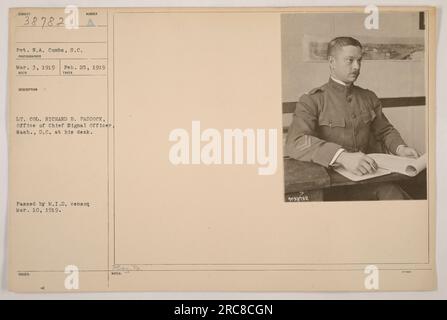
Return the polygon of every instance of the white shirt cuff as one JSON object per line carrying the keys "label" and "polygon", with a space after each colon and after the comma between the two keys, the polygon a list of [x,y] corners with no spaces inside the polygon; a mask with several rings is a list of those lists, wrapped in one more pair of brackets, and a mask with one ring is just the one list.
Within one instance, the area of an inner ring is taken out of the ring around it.
{"label": "white shirt cuff", "polygon": [[405,147],[405,145],[399,145],[396,149],[396,154],[400,153],[399,152],[399,150],[401,147]]}
{"label": "white shirt cuff", "polygon": [[341,148],[340,149],[339,148],[333,157],[329,164],[329,166],[332,166],[335,162],[336,160],[343,151],[345,151],[345,149]]}

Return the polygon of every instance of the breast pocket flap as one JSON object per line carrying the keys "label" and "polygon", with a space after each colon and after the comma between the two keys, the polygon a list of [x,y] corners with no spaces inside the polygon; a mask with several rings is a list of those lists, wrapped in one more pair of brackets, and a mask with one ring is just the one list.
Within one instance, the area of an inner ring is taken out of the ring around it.
{"label": "breast pocket flap", "polygon": [[333,119],[325,118],[320,118],[319,121],[319,125],[322,126],[337,127],[345,127],[345,119],[343,118],[331,118]]}

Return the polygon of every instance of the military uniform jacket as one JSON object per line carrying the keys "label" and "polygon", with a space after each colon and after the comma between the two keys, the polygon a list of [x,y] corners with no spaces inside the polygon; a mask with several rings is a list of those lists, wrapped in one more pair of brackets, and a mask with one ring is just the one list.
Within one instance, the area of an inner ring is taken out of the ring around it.
{"label": "military uniform jacket", "polygon": [[299,160],[313,162],[328,167],[332,159],[338,150],[342,148],[349,152],[359,152],[368,153],[371,139],[379,141],[386,149],[382,151],[395,153],[398,145],[406,145],[399,133],[390,123],[383,113],[381,103],[374,92],[351,84],[346,86],[338,83],[330,78],[328,83],[312,90],[308,94],[304,94],[297,103],[292,122],[288,131],[285,148],[285,155]]}

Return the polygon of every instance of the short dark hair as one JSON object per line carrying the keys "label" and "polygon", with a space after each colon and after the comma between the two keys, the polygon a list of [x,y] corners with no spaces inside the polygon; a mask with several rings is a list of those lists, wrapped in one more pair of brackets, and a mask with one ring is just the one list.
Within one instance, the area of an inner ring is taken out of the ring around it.
{"label": "short dark hair", "polygon": [[362,46],[361,44],[357,39],[350,37],[337,37],[333,39],[328,43],[327,55],[329,59],[329,56],[333,56],[334,51],[345,46],[354,46],[358,47],[362,50]]}

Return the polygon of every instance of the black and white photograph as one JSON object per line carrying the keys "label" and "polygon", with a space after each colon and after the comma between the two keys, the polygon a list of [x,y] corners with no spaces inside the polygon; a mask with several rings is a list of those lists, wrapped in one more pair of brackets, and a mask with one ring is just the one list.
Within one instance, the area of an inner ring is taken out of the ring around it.
{"label": "black and white photograph", "polygon": [[425,40],[426,29],[423,12],[382,12],[375,17],[359,13],[329,13],[283,14],[281,18],[282,62],[282,105],[285,202],[327,201],[409,200],[427,199],[427,149],[426,84],[427,70]]}

